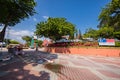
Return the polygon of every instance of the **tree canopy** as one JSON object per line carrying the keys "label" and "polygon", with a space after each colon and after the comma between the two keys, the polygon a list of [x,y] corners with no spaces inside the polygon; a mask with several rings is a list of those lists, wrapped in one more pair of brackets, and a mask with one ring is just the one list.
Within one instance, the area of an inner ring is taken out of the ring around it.
{"label": "tree canopy", "polygon": [[0,42],[1,40],[2,42],[5,34],[5,31],[8,25],[9,26],[13,26],[20,22],[20,21],[25,19],[26,18],[30,18],[28,17],[34,15],[35,11],[34,7],[35,7],[36,4],[34,0],[0,0],[0,24],[3,24],[4,26],[3,30],[0,32],[0,40],[1,38]]}
{"label": "tree canopy", "polygon": [[61,36],[67,35],[71,36],[72,39],[76,30],[75,27],[75,25],[69,22],[64,18],[48,18],[48,20],[47,21],[43,21],[37,24],[36,27],[36,32],[35,30],[36,35],[40,36],[49,37],[50,39],[57,40],[61,39]]}
{"label": "tree canopy", "polygon": [[110,26],[114,28],[116,30],[114,31],[119,31],[120,29],[120,0],[112,0],[109,4],[108,3],[104,9],[103,7],[101,14],[100,12],[99,19],[100,23],[99,23],[98,27]]}
{"label": "tree canopy", "polygon": [[32,39],[32,37],[28,36],[23,36],[22,38],[25,42],[26,40],[26,43],[31,41]]}
{"label": "tree canopy", "polygon": [[15,40],[10,40],[10,44],[19,44],[21,43]]}
{"label": "tree canopy", "polygon": [[108,26],[104,27],[103,27],[98,30],[97,33],[99,37],[108,38],[113,38],[114,36],[113,37],[114,32],[114,28],[110,27],[106,27]]}
{"label": "tree canopy", "polygon": [[94,38],[95,40],[98,36],[97,30],[91,28],[87,28],[89,29],[86,29],[86,31],[84,35],[82,36],[85,38],[89,38],[87,37],[91,38]]}
{"label": "tree canopy", "polygon": [[22,20],[24,20],[24,18],[28,18],[28,17],[33,15],[35,12],[34,8],[35,4],[34,0],[0,0],[0,23],[3,24],[11,26],[13,26],[18,23]]}
{"label": "tree canopy", "polygon": [[[118,34],[120,34],[119,32],[114,32],[114,28],[112,27],[104,26],[106,27],[102,27],[98,30],[92,29],[93,28],[88,28],[83,36],[84,37],[90,37],[96,39],[101,38],[99,37],[105,38],[118,38],[119,37]],[[116,36],[117,36],[118,37],[116,37]]]}
{"label": "tree canopy", "polygon": [[22,38],[26,43],[27,46],[31,46],[30,45],[32,38],[33,37],[27,36],[23,36]]}

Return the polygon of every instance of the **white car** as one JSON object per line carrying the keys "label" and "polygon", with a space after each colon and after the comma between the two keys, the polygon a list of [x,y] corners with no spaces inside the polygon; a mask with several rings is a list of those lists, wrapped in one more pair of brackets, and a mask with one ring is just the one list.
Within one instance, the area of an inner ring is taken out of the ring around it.
{"label": "white car", "polygon": [[6,43],[5,42],[1,43],[3,42],[0,42],[0,47],[6,47]]}

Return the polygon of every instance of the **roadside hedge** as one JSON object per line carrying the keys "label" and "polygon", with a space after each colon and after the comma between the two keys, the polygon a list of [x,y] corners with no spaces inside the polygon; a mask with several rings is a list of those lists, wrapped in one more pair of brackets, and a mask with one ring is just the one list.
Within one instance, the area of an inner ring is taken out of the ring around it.
{"label": "roadside hedge", "polygon": [[115,46],[99,46],[98,43],[99,42],[65,42],[57,43],[49,44],[48,47],[71,47],[75,46],[80,47],[87,46],[98,47],[96,46],[102,47],[120,47],[120,42],[116,41],[118,42],[115,42]]}
{"label": "roadside hedge", "polygon": [[115,46],[117,47],[120,47],[120,42],[115,42]]}

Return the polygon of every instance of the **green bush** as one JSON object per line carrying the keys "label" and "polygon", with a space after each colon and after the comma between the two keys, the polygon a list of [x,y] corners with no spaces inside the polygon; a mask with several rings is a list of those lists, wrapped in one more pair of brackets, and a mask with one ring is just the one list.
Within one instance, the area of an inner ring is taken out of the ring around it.
{"label": "green bush", "polygon": [[120,42],[115,42],[115,46],[117,47],[120,47]]}

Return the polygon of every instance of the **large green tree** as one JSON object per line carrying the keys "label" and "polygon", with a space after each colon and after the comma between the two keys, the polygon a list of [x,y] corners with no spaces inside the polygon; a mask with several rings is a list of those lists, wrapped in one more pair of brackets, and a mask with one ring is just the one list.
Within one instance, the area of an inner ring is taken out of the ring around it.
{"label": "large green tree", "polygon": [[36,35],[41,36],[48,37],[53,40],[57,40],[61,39],[61,36],[68,35],[72,38],[73,38],[74,34],[75,30],[76,31],[75,27],[76,26],[66,20],[65,18],[48,18],[48,20],[46,21],[41,22],[36,25],[36,32],[35,30]]}
{"label": "large green tree", "polygon": [[94,29],[90,28],[86,29],[85,35],[84,33],[83,35],[84,38],[89,38],[87,37],[97,39],[98,37],[98,31]]}
{"label": "large green tree", "polygon": [[119,31],[120,29],[120,0],[112,0],[111,2],[107,4],[105,8],[103,8],[101,14],[100,12],[99,19],[100,23],[99,23],[98,27],[110,26],[114,28],[116,30],[114,31]]}
{"label": "large green tree", "polygon": [[23,36],[22,38],[25,42],[26,40],[26,43],[31,41],[32,39],[32,37],[28,36]]}
{"label": "large green tree", "polygon": [[15,40],[10,40],[10,44],[19,44],[21,43]]}
{"label": "large green tree", "polygon": [[103,27],[98,30],[98,32],[97,32],[99,37],[106,38],[114,38],[114,28],[112,27],[105,26],[107,27]]}
{"label": "large green tree", "polygon": [[116,38],[120,40],[120,31],[117,31],[113,33],[114,37],[115,38]]}
{"label": "large green tree", "polygon": [[25,19],[26,18],[30,18],[28,17],[34,15],[35,11],[34,7],[35,7],[36,4],[34,0],[0,0],[0,24],[4,25],[4,27],[2,31],[0,33],[0,41],[3,41],[5,33],[7,26],[13,26],[20,22],[20,21]]}
{"label": "large green tree", "polygon": [[22,38],[26,43],[27,46],[29,46],[31,42],[32,38],[33,37],[27,36],[23,36]]}

